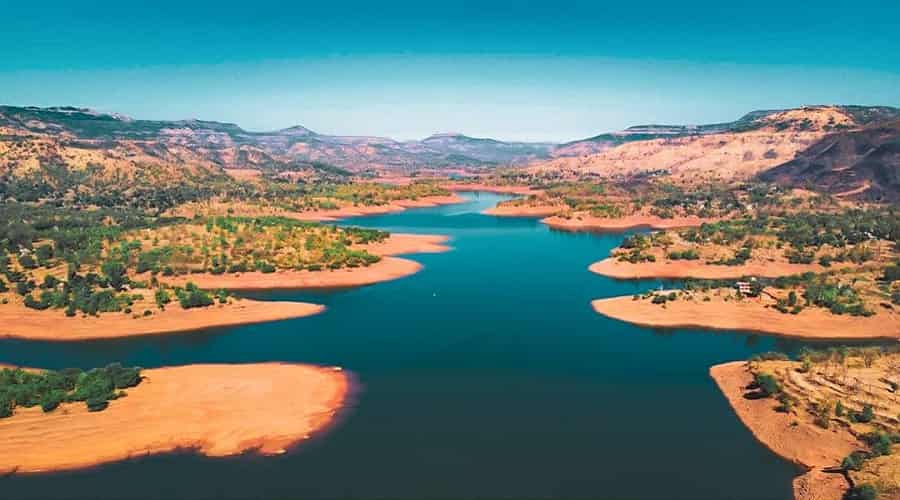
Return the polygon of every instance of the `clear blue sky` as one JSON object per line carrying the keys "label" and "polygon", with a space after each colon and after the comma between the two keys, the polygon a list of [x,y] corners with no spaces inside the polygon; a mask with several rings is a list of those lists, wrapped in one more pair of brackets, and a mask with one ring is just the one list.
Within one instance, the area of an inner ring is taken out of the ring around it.
{"label": "clear blue sky", "polygon": [[641,123],[704,123],[731,120],[749,110],[821,103],[900,104],[900,1],[800,1],[709,2],[671,1],[508,2],[486,1],[408,2],[366,1],[296,2],[244,1],[67,2],[6,0],[0,8],[4,19],[0,42],[0,103],[19,105],[78,105],[153,119],[199,118],[234,122],[250,130],[269,130],[300,124],[323,133],[419,138],[441,130],[508,139],[566,141]]}

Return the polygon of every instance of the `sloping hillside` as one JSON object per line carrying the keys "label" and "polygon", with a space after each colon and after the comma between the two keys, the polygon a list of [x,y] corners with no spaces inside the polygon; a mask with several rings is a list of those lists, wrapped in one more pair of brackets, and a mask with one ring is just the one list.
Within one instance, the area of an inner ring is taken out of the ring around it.
{"label": "sloping hillside", "polygon": [[234,124],[196,120],[167,121],[137,120],[120,115],[75,108],[0,107],[0,138],[6,142],[26,142],[35,138],[49,140],[65,147],[103,149],[122,147],[123,143],[164,161],[179,148],[187,148],[205,159],[210,165],[227,169],[257,169],[268,171],[319,170],[325,164],[355,171],[379,167],[409,169],[424,167],[505,165],[546,157],[555,145],[547,143],[510,143],[489,139],[472,138],[459,134],[439,134],[420,141],[398,141],[388,138],[360,136],[334,136],[319,134],[301,126],[297,126],[273,132],[249,132]]}
{"label": "sloping hillside", "polygon": [[761,174],[760,179],[792,187],[805,187],[845,197],[875,201],[900,201],[900,119],[892,122],[871,126],[863,129],[829,134],[798,155],[795,159]]}
{"label": "sloping hillside", "polygon": [[625,178],[644,175],[666,176],[674,182],[689,184],[706,181],[726,181],[745,180],[793,159],[829,134],[838,131],[856,130],[874,121],[891,117],[900,118],[900,110],[895,108],[847,106],[811,106],[787,110],[753,112],[732,123],[697,126],[647,126],[629,129],[614,136],[622,143],[608,147],[597,153],[535,162],[527,169],[535,173],[547,172],[575,176],[591,174],[609,178]]}

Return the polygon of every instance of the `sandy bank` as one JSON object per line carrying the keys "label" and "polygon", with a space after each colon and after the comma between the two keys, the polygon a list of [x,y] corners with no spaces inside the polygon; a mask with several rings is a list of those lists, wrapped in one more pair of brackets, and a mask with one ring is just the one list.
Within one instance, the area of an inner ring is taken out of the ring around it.
{"label": "sandy bank", "polygon": [[440,186],[451,191],[464,192],[476,192],[480,191],[501,194],[510,194],[529,195],[541,193],[542,190],[532,188],[528,186],[505,186],[491,185],[479,183],[448,183]]}
{"label": "sandy bank", "polygon": [[455,193],[444,196],[433,196],[423,197],[416,200],[397,200],[385,205],[361,206],[347,206],[339,208],[286,213],[285,216],[299,220],[310,221],[335,221],[346,218],[359,216],[378,215],[403,211],[409,208],[421,208],[460,203],[466,200]]}
{"label": "sandy bank", "polygon": [[448,251],[451,248],[444,244],[450,239],[447,236],[441,235],[411,234],[401,233],[392,233],[385,241],[378,243],[372,243],[364,245],[360,245],[359,248],[364,249],[370,253],[382,256],[387,256],[420,253],[439,253]]}
{"label": "sandy bank", "polygon": [[142,335],[184,332],[210,328],[224,327],[302,317],[323,312],[324,306],[298,302],[278,302],[243,299],[226,305],[218,304],[203,308],[182,309],[177,303],[170,304],[164,312],[153,307],[153,316],[133,318],[129,313],[102,313],[97,317],[66,317],[62,310],[39,311],[16,305],[0,306],[0,338],[20,338],[51,341],[74,341],[126,337]]}
{"label": "sandy bank", "polygon": [[435,235],[393,234],[384,242],[362,245],[358,247],[383,257],[380,261],[365,267],[347,268],[332,270],[308,271],[279,270],[273,273],[250,272],[216,275],[208,273],[200,273],[169,277],[159,277],[159,280],[171,285],[182,286],[191,281],[202,288],[212,289],[223,288],[230,290],[298,289],[309,288],[337,288],[369,285],[401,278],[414,274],[422,269],[422,265],[412,260],[390,257],[394,255],[417,253],[436,253],[448,251],[449,247],[443,244],[449,239],[445,236]]}
{"label": "sandy bank", "polygon": [[827,268],[817,264],[798,264],[767,262],[751,262],[737,266],[714,265],[706,264],[699,260],[659,260],[655,262],[635,263],[619,261],[614,257],[608,257],[589,266],[589,270],[597,274],[619,279],[669,278],[674,279],[690,278],[707,279],[725,279],[738,278],[744,276],[752,276],[772,278],[804,273],[809,271],[819,273],[838,268],[838,265]]}
{"label": "sandy bank", "polygon": [[500,205],[482,211],[483,214],[501,217],[521,217],[544,218],[551,216],[559,212],[560,207],[547,205],[529,206],[498,206]]}
{"label": "sandy bank", "polygon": [[191,281],[203,289],[250,290],[324,288],[333,288],[363,286],[396,279],[412,275],[421,270],[423,266],[415,261],[393,257],[383,257],[379,262],[363,267],[316,271],[298,271],[288,270],[271,273],[251,272],[216,275],[208,273],[200,273],[171,277],[159,277],[160,281],[171,285],[182,286]]}
{"label": "sandy bank", "polygon": [[840,499],[848,485],[842,475],[821,472],[821,468],[839,465],[842,459],[861,446],[850,433],[839,428],[823,429],[785,413],[775,412],[774,407],[778,404],[772,399],[748,399],[744,397],[745,387],[753,380],[745,362],[732,362],[714,366],[710,370],[710,374],[743,424],[749,429],[756,439],[776,454],[810,471],[793,481],[795,498],[806,500]]}
{"label": "sandy bank", "polygon": [[695,227],[715,220],[693,216],[677,217],[664,219],[653,215],[636,214],[618,218],[603,218],[588,216],[575,217],[568,219],[557,216],[553,216],[542,219],[542,222],[555,229],[571,231],[607,231],[612,232],[646,228],[653,229],[673,229],[689,227]]}
{"label": "sandy bank", "polygon": [[113,401],[105,411],[91,413],[80,403],[65,404],[47,415],[38,408],[18,408],[12,417],[0,420],[0,472],[39,472],[80,468],[145,455],[188,449],[207,456],[224,456],[253,451],[263,454],[277,454],[327,426],[341,407],[347,395],[349,383],[345,373],[334,369],[292,364],[267,363],[240,365],[195,365],[145,370],[143,383],[127,391],[127,397]]}
{"label": "sandy bank", "polygon": [[772,308],[766,308],[753,300],[704,302],[679,299],[662,307],[647,300],[634,300],[629,296],[595,300],[591,303],[596,312],[608,317],[647,327],[680,328],[699,328],[717,330],[733,330],[765,333],[789,337],[840,340],[867,339],[900,339],[900,318],[897,314],[881,309],[872,317],[857,317],[846,315],[835,315],[821,308],[806,308],[798,314],[783,314]]}

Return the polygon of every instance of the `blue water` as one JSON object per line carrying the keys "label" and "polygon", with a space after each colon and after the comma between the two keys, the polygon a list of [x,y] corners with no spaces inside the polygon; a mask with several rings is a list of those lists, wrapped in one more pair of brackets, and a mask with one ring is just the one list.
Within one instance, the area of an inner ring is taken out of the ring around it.
{"label": "blue water", "polygon": [[590,309],[590,299],[644,291],[660,283],[615,281],[587,272],[587,265],[605,256],[624,236],[554,232],[535,220],[494,218],[478,214],[503,197],[489,194],[470,194],[468,203],[350,220],[350,224],[407,232],[450,235],[452,252],[413,256],[426,267],[413,277],[363,288],[317,292],[294,291],[253,294],[257,298],[317,302],[329,307],[324,314],[300,319],[189,334],[71,343],[0,340],[0,362],[55,368],[70,366],[90,367],[116,361],[148,367],[205,362],[293,361],[343,366],[354,373],[361,387],[354,404],[328,433],[283,456],[212,459],[182,453],[138,459],[77,472],[0,478],[0,498],[119,499],[192,498],[242,499],[433,498],[501,499],[574,498],[679,499],[788,499],[794,468],[759,445],[739,422],[707,374],[710,365],[770,350],[796,351],[802,343],[756,335],[686,330],[655,331],[604,318]]}

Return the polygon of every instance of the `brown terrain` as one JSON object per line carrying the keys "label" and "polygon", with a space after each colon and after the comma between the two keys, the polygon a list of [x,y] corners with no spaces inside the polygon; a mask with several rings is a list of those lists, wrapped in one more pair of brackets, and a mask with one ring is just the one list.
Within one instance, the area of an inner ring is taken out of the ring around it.
{"label": "brown terrain", "polygon": [[[60,310],[41,311],[24,307],[17,295],[7,294],[13,303],[0,307],[0,337],[58,341],[84,340],[194,331],[203,329],[290,319],[320,313],[325,309],[320,305],[296,302],[259,301],[230,298],[228,303],[199,308],[183,309],[175,302],[162,311],[156,307],[150,290],[136,289],[131,292],[144,296],[133,305],[134,314],[104,313],[98,316],[80,316],[69,318]],[[414,261],[391,256],[414,253],[436,253],[448,251],[447,237],[434,235],[393,234],[386,241],[359,246],[374,254],[382,256],[381,260],[369,266],[317,271],[278,271],[273,273],[251,272],[215,275],[208,273],[195,273],[179,276],[157,278],[170,285],[183,286],[190,282],[207,289],[249,290],[353,287],[368,285],[409,276],[421,270],[422,265]],[[136,279],[150,279],[149,273],[135,276]],[[153,314],[143,316],[145,309]]]}
{"label": "brown terrain", "polygon": [[455,194],[444,196],[433,196],[423,197],[417,200],[398,200],[385,205],[357,206],[350,205],[335,209],[316,210],[301,212],[285,212],[284,216],[300,220],[315,221],[332,221],[352,217],[400,212],[410,208],[422,208],[461,203],[465,199]]}
{"label": "brown terrain", "polygon": [[[879,347],[839,348],[801,352],[795,361],[781,355],[764,354],[745,362],[727,363],[710,368],[711,375],[740,419],[760,442],[777,454],[803,467],[808,472],[794,481],[794,496],[799,499],[839,499],[848,488],[866,485],[876,491],[878,499],[900,499],[900,459],[893,449],[900,410],[896,392],[900,378],[900,355],[893,346]],[[760,392],[760,377],[769,377],[767,392]]]}
{"label": "brown terrain", "polygon": [[588,156],[561,158],[538,162],[528,168],[533,172],[544,172],[548,171],[588,173],[609,177],[626,177],[663,170],[673,181],[693,184],[702,181],[728,181],[749,179],[766,170],[791,160],[799,153],[823,138],[830,127],[852,127],[858,124],[849,113],[837,107],[822,106],[774,112],[758,119],[751,130],[735,131],[630,142]]}
{"label": "brown terrain", "polygon": [[290,289],[315,288],[337,288],[370,285],[375,283],[397,279],[414,274],[422,269],[422,265],[412,260],[392,257],[392,255],[419,253],[438,253],[448,251],[449,247],[444,245],[448,238],[444,236],[432,235],[392,234],[385,242],[359,246],[374,254],[382,256],[381,260],[369,266],[331,270],[311,271],[307,270],[299,271],[283,270],[272,273],[252,272],[216,275],[208,273],[197,273],[181,276],[158,278],[169,285],[184,285],[190,281],[202,288],[213,289],[223,288],[233,290]]}
{"label": "brown terrain", "polygon": [[462,183],[456,183],[446,183],[441,185],[446,189],[459,192],[474,192],[479,191],[503,194],[533,195],[541,191],[527,186],[513,185],[503,185],[489,184],[480,182]]}
{"label": "brown terrain", "polygon": [[264,206],[256,204],[240,202],[207,200],[202,202],[187,203],[179,206],[170,211],[168,215],[191,218],[197,215],[220,215],[228,213],[235,213],[245,217],[276,216],[304,221],[317,222],[332,222],[351,217],[378,215],[403,211],[410,208],[422,208],[461,203],[465,199],[455,194],[441,196],[427,196],[412,200],[397,200],[381,205],[355,205],[346,201],[338,208],[299,211],[295,211],[275,206]]}
{"label": "brown terrain", "polygon": [[210,328],[226,327],[309,316],[324,311],[324,306],[299,302],[256,301],[247,299],[232,300],[227,304],[218,304],[201,308],[182,309],[177,303],[169,305],[164,311],[158,311],[150,298],[147,302],[147,309],[154,312],[149,316],[133,315],[121,313],[104,313],[98,316],[81,316],[68,319],[61,310],[40,311],[20,306],[0,306],[0,338],[21,338],[48,341],[76,341],[186,332]]}
{"label": "brown terrain", "polygon": [[147,455],[186,450],[214,458],[250,452],[266,455],[283,453],[290,447],[327,428],[344,404],[350,388],[348,376],[339,369],[293,364],[265,363],[237,365],[194,365],[143,370],[143,382],[127,391],[127,397],[113,401],[105,411],[88,412],[84,404],[66,403],[46,415],[39,407],[17,409],[12,417],[0,419],[0,473],[32,473],[74,469]]}
{"label": "brown terrain", "polygon": [[745,399],[746,388],[754,379],[745,362],[732,362],[714,366],[710,370],[710,374],[743,424],[750,430],[756,439],[776,454],[804,468],[807,472],[794,480],[794,491],[796,500],[841,500],[848,483],[840,473],[824,473],[822,469],[839,465],[842,459],[860,447],[860,443],[854,436],[842,429],[823,429],[809,422],[798,420],[794,415],[774,411],[776,404],[772,399]]}
{"label": "brown terrain", "polygon": [[760,302],[766,299],[724,300],[720,297],[712,297],[711,301],[687,300],[681,299],[661,305],[652,303],[648,300],[626,296],[594,300],[592,306],[596,312],[605,316],[645,327],[678,328],[698,328],[716,330],[748,331],[800,338],[840,340],[867,339],[900,339],[900,315],[894,310],[879,310],[874,316],[866,317],[833,314],[823,308],[807,308],[798,314],[784,314]]}
{"label": "brown terrain", "polygon": [[542,219],[542,222],[555,229],[570,231],[596,231],[601,232],[605,231],[616,232],[645,228],[656,229],[669,229],[695,227],[716,220],[698,217],[693,215],[664,218],[648,214],[634,214],[617,218],[604,218],[582,215],[569,218],[558,216],[553,216]]}
{"label": "brown terrain", "polygon": [[834,264],[829,268],[816,264],[793,264],[785,262],[749,262],[745,264],[732,266],[707,264],[698,260],[666,260],[651,262],[633,263],[621,261],[614,257],[608,257],[589,266],[590,271],[601,275],[618,279],[649,279],[653,278],[674,279],[694,278],[701,279],[727,279],[751,276],[772,278],[810,272],[819,273],[848,266],[849,263]]}
{"label": "brown terrain", "polygon": [[483,214],[501,217],[517,217],[544,218],[550,217],[559,212],[560,207],[551,205],[537,205],[531,206],[527,205],[511,206],[499,205],[482,211]]}

